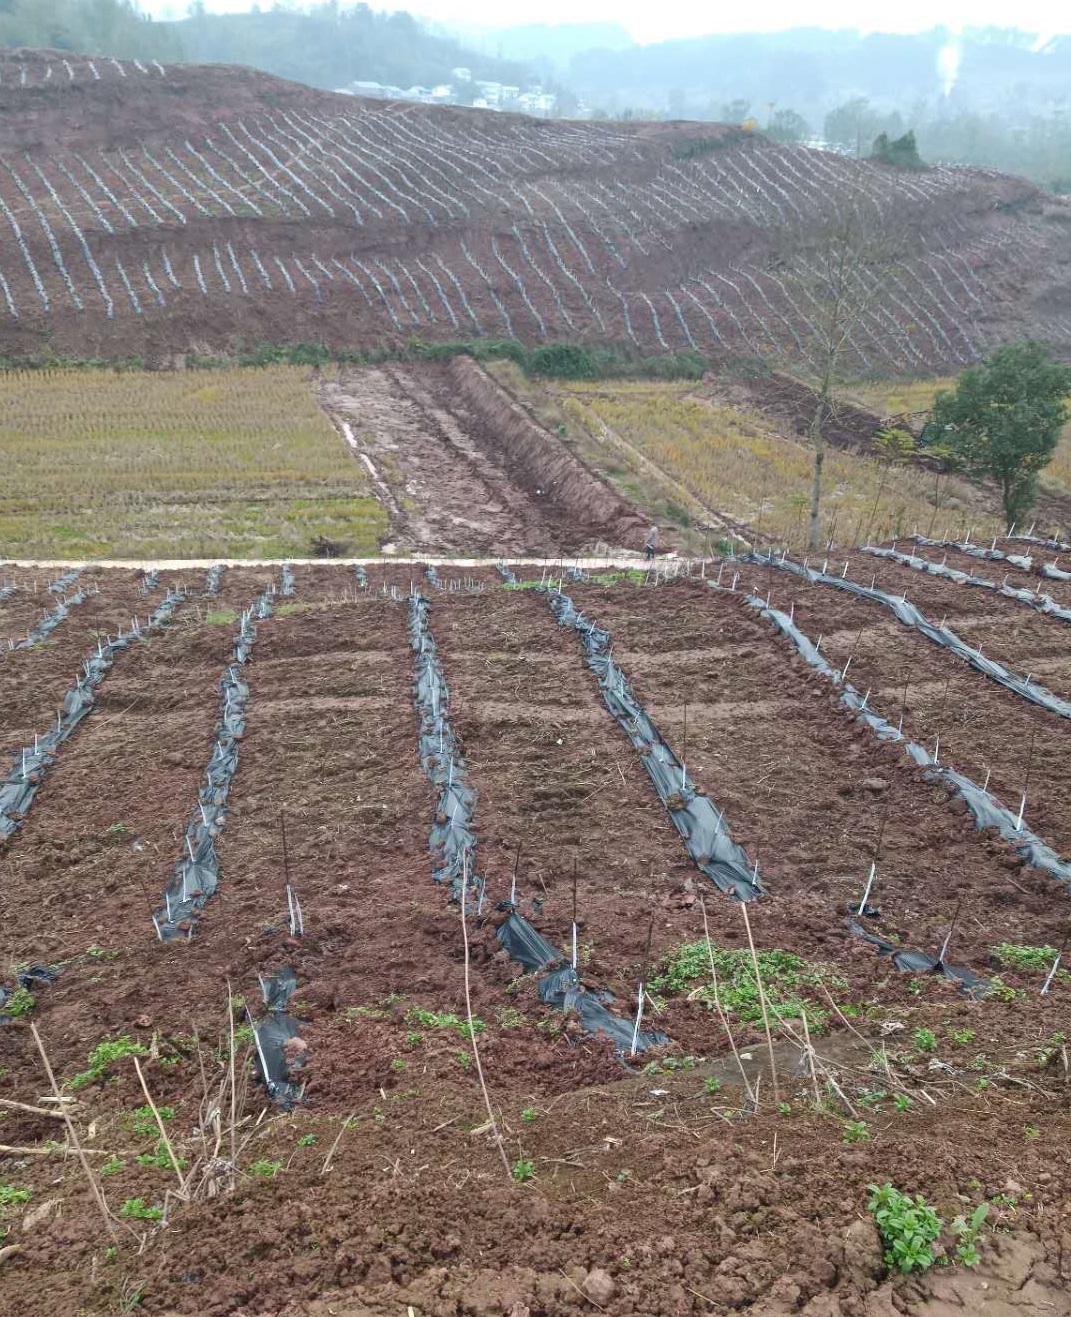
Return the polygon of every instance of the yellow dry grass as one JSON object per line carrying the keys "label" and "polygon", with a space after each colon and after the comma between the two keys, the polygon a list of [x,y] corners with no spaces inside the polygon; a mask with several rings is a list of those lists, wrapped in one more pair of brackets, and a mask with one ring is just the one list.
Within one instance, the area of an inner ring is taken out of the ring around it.
{"label": "yellow dry grass", "polygon": [[275,365],[267,368],[155,373],[66,370],[0,373],[0,557],[220,557],[308,555],[315,534],[347,541],[354,553],[375,552],[386,529],[385,512],[370,494],[367,478],[318,406],[305,369]]}
{"label": "yellow dry grass", "polygon": [[[767,419],[731,408],[713,405],[690,394],[694,386],[684,383],[604,382],[558,385],[553,389],[573,429],[579,427],[632,468],[633,485],[643,485],[645,458],[708,508],[749,523],[760,535],[798,546],[804,543],[813,454],[806,444],[771,431]],[[825,462],[823,525],[828,528],[833,518],[838,542],[856,541],[870,530],[875,539],[906,533],[917,527],[923,532],[975,528],[977,533],[999,533],[1002,527],[990,502],[983,507],[978,492],[965,482],[942,476],[935,508],[935,475],[916,466],[888,466],[870,458],[830,449]]]}

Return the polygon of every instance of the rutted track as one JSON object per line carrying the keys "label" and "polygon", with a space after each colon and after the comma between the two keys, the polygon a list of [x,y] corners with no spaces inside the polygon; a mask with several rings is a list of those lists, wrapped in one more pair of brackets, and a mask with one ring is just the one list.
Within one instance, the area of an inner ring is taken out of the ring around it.
{"label": "rutted track", "polygon": [[450,367],[408,365],[344,370],[338,380],[321,383],[321,402],[347,436],[356,456],[389,491],[394,508],[390,530],[392,542],[404,550],[491,554],[505,552],[572,554],[602,542],[640,547],[645,524],[635,511],[581,463],[560,438],[536,426],[474,362],[465,361]]}

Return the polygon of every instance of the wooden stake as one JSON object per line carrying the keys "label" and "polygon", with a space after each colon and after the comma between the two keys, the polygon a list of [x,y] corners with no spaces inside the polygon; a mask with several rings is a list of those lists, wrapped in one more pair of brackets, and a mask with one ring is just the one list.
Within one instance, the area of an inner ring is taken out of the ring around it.
{"label": "wooden stake", "polygon": [[938,963],[943,965],[945,962],[945,958],[959,915],[962,903],[962,898],[957,904],[949,929],[941,949],[938,959]]}
{"label": "wooden stake", "polygon": [[114,1233],[116,1224],[108,1208],[101,1188],[93,1174],[68,1111],[62,1101],[62,1097],[43,1043],[35,1023],[30,1021],[30,1029],[45,1069],[53,1094],[59,1103],[61,1112],[67,1127],[68,1141],[78,1156],[85,1175],[109,1233]]}
{"label": "wooden stake", "polygon": [[470,960],[466,913],[468,874],[468,851],[466,847],[462,855],[462,886],[460,907],[464,954],[464,988],[469,1038],[480,1084],[496,1146],[499,1152],[507,1179],[512,1180],[512,1175],[490,1099],[484,1076],[473,1021],[470,985]]}
{"label": "wooden stake", "polygon": [[779,1088],[773,1042],[768,1010],[757,955],[754,944],[746,902],[741,902],[740,907],[744,919],[761,1006],[767,1040],[775,1105],[779,1104]]}
{"label": "wooden stake", "polygon": [[637,999],[637,1011],[635,1019],[630,1055],[634,1057],[636,1053],[639,1033],[642,1020],[645,987],[649,964],[653,932],[654,919],[652,915],[648,928],[643,965],[641,971]]}
{"label": "wooden stake", "polygon": [[733,1036],[728,1017],[721,1004],[716,967],[710,934],[705,900],[701,897],[700,902],[703,919],[704,931],[711,971],[715,1006],[724,1029],[739,1070],[743,1084],[753,1107],[757,1109],[757,1097],[749,1081]]}

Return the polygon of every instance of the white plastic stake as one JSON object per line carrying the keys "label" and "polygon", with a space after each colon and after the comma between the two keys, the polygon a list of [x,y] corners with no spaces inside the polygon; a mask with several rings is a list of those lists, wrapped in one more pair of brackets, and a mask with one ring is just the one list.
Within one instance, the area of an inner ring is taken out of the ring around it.
{"label": "white plastic stake", "polygon": [[641,982],[638,989],[637,1008],[631,1046],[630,1055],[635,1057],[643,1012],[643,1005],[645,990],[645,985]]}
{"label": "white plastic stake", "polygon": [[1051,968],[1041,989],[1041,995],[1047,995],[1060,965],[1063,954],[1062,949],[1056,956]]}
{"label": "white plastic stake", "polygon": [[987,791],[991,773],[991,768],[987,767],[984,781],[983,786],[983,792]]}
{"label": "white plastic stake", "polygon": [[876,860],[871,864],[867,882],[864,891],[863,896],[857,911],[858,914],[864,915],[868,900],[876,874]]}
{"label": "white plastic stake", "polygon": [[1016,823],[1016,831],[1022,832],[1025,809],[1026,798],[1025,793],[1021,796],[1021,801]]}

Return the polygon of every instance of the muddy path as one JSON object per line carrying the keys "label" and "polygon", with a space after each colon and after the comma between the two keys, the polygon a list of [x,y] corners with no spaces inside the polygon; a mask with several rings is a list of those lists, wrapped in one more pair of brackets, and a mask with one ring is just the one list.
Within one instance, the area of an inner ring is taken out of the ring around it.
{"label": "muddy path", "polygon": [[448,367],[391,364],[373,368],[349,368],[319,384],[320,402],[368,474],[390,516],[390,548],[405,552],[570,554],[607,542],[635,547],[642,542],[641,521],[615,493],[573,459],[559,439],[536,427],[474,363],[465,363],[478,371],[478,378],[456,377]]}

